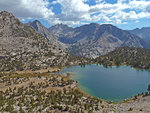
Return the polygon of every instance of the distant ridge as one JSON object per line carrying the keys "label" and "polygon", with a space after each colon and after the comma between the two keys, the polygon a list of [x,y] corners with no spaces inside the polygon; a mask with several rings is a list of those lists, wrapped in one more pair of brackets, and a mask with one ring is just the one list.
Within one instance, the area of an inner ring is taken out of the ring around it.
{"label": "distant ridge", "polygon": [[140,29],[138,28],[131,30],[129,30],[129,32],[136,35],[140,37],[144,40],[150,43],[150,27],[144,27]]}
{"label": "distant ridge", "polygon": [[[48,40],[57,46],[60,45],[62,45],[58,47],[64,48],[62,47],[67,48],[68,52],[78,56],[82,56],[90,58],[95,58],[105,54],[115,49],[116,48],[127,46],[129,47],[146,48],[150,48],[150,47],[149,43],[148,43],[138,36],[129,32],[128,31],[117,28],[117,27],[110,24],[104,24],[100,25],[96,23],[94,23],[83,25],[79,27],[73,28],[63,24],[58,24],[53,26],[48,29],[43,26],[39,21],[29,22],[28,24],[35,28],[38,32],[44,35]],[[56,42],[58,43],[53,43]]]}
{"label": "distant ridge", "polygon": [[110,24],[104,24],[100,25],[95,23],[91,23],[91,24],[84,25],[76,28],[72,28],[62,24],[56,25],[49,28],[54,34],[58,36],[58,40],[65,44],[69,44],[71,45],[69,49],[71,53],[72,53],[79,56],[83,56],[91,58],[95,58],[101,55],[103,55],[115,49],[116,48],[124,46],[134,47],[143,48],[149,48],[149,45],[144,40],[137,36],[129,32],[118,28]]}

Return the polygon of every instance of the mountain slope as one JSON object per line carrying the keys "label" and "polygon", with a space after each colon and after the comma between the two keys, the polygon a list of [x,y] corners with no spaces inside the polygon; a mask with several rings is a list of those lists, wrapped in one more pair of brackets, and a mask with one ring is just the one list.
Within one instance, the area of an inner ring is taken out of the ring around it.
{"label": "mountain slope", "polygon": [[73,31],[73,28],[67,26],[67,25],[62,24],[58,24],[56,25],[55,25],[49,28],[49,31],[56,35],[56,36],[60,37],[65,35],[65,34],[70,32]]}
{"label": "mountain slope", "polygon": [[136,35],[140,37],[146,41],[150,43],[150,27],[144,27],[140,29],[137,28],[133,30],[129,30],[129,32]]}
{"label": "mountain slope", "polygon": [[[28,47],[28,49],[33,49],[32,47],[32,43],[38,43],[40,41],[45,41],[45,39],[40,35],[36,32],[35,31],[34,29],[28,26],[21,23],[18,19],[13,16],[14,15],[5,11],[2,11],[0,14],[0,40],[1,40],[0,42],[0,46],[6,49],[15,49]],[[27,42],[29,43],[26,43]]]}
{"label": "mountain slope", "polygon": [[0,71],[10,71],[15,70],[13,71],[20,70],[37,70],[50,67],[59,66],[59,67],[73,64],[77,64],[82,63],[87,60],[81,59],[77,57],[71,55],[65,52],[59,48],[55,46],[48,43],[45,37],[38,33],[31,27],[22,23],[10,13],[5,11],[1,11],[3,12],[0,12]]}
{"label": "mountain slope", "polygon": [[150,69],[150,62],[147,61],[150,61],[150,50],[148,49],[141,48],[127,47],[120,47],[122,48],[118,48],[113,51],[108,53],[108,54],[101,56],[95,59],[95,62],[102,64],[105,66],[120,65],[129,65],[135,68],[142,69]]}
{"label": "mountain slope", "polygon": [[44,36],[45,36],[45,37],[49,42],[50,43],[57,46],[58,47],[64,49],[66,48],[66,45],[57,40],[57,37],[52,34],[54,33],[51,32],[45,27],[39,22],[41,21],[36,20],[35,21],[27,23],[29,25],[33,27],[36,31]]}
{"label": "mountain slope", "polygon": [[[67,27],[69,28],[67,29],[65,33],[61,30],[58,33],[57,31],[57,36],[59,36],[59,41],[60,41],[66,44],[70,44],[71,45],[70,52],[78,56],[84,56],[92,58],[95,58],[99,56],[107,53],[115,49],[116,48],[124,46],[134,47],[143,48],[149,48],[149,45],[140,38],[139,37],[128,32],[120,29],[110,24],[105,24],[101,25],[93,23],[92,24],[84,25],[80,27],[74,28],[75,29]],[[55,31],[58,29],[64,29],[63,28],[61,24],[61,28],[58,28],[54,30]],[[55,28],[57,27],[51,27],[50,29]]]}

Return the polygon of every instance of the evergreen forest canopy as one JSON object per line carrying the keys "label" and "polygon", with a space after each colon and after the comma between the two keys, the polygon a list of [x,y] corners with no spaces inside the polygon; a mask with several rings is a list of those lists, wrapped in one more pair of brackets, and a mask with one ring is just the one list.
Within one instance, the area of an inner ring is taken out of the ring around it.
{"label": "evergreen forest canopy", "polygon": [[122,48],[118,48],[111,52],[105,55],[99,57],[95,59],[95,63],[96,62],[105,66],[105,67],[115,65],[119,66],[122,65],[130,65],[132,67],[139,69],[150,69],[150,50],[148,49],[139,48],[129,47],[120,47]]}

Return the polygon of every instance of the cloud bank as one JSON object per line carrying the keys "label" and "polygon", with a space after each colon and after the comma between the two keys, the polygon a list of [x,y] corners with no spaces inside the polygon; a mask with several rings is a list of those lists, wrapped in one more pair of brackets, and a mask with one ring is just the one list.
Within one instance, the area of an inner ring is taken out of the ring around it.
{"label": "cloud bank", "polygon": [[[143,18],[150,18],[150,1],[142,0],[118,0],[116,3],[112,4],[109,3],[104,0],[96,0],[94,5],[89,5],[90,0],[52,0],[54,1],[42,0],[0,0],[0,11],[5,10],[9,11],[15,14],[17,17],[25,19],[28,18],[34,18],[39,19],[37,18],[42,18],[48,21],[51,25],[55,24],[60,23],[71,25],[79,25],[87,23],[95,22],[104,23],[125,24],[126,24],[128,20],[136,20]],[[56,15],[53,9],[58,3],[61,7],[61,13]]]}
{"label": "cloud bank", "polygon": [[11,12],[16,16],[22,18],[48,18],[54,16],[54,12],[52,12],[52,10],[47,8],[49,4],[50,3],[46,0],[0,0],[0,11],[5,10]]}

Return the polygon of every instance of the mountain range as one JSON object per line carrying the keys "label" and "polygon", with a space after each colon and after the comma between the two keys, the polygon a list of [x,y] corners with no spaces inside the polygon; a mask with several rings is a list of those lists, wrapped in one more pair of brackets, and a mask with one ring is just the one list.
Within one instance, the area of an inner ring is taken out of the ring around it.
{"label": "mountain range", "polygon": [[147,42],[150,43],[150,27],[144,27],[140,29],[138,28],[131,30],[129,30],[129,32],[136,35],[140,37]]}
{"label": "mountain range", "polygon": [[40,21],[36,20],[32,22],[28,22],[27,25],[32,26],[37,32],[41,34],[46,38],[48,42],[54,45],[55,45],[60,48],[65,49],[66,47],[67,46],[59,41],[58,40],[56,36],[49,30],[40,23]]}
{"label": "mountain range", "polygon": [[[13,14],[3,11],[0,14],[0,40],[1,38],[0,45],[0,55],[1,57],[5,56],[6,51],[4,51],[4,48],[8,52],[21,50],[22,52],[26,51],[30,51],[34,52],[41,51],[44,47],[49,48],[48,51],[52,51],[58,53],[60,53],[58,52],[61,47],[61,51],[68,52],[77,56],[82,56],[90,58],[95,58],[114,50],[116,48],[128,46],[128,47],[145,48],[150,48],[149,44],[147,40],[149,40],[149,32],[148,34],[149,29],[148,28],[136,29],[132,31],[128,31],[117,28],[117,27],[110,24],[103,24],[101,25],[94,23],[89,24],[74,28],[68,26],[63,24],[58,24],[53,26],[49,28],[47,28],[40,23],[40,21],[36,20],[32,22],[25,24],[21,23]],[[55,49],[51,48],[56,48],[56,51]]]}
{"label": "mountain range", "polygon": [[[130,99],[125,100],[120,103],[116,103],[90,96],[79,89],[77,81],[70,78],[71,72],[63,72],[63,68],[67,66],[71,66],[75,65],[83,67],[88,64],[100,64],[104,66],[113,66],[128,65],[138,69],[150,69],[150,50],[149,43],[145,42],[144,34],[140,37],[131,32],[120,29],[110,24],[105,24],[101,25],[93,23],[74,28],[61,24],[56,25],[49,28],[44,27],[38,20],[24,24],[17,18],[13,14],[3,10],[0,14],[0,112],[7,112],[14,113],[19,112],[23,113],[32,112],[30,113],[41,112],[73,113],[78,112],[78,113],[89,112],[106,112],[104,113],[113,112],[149,112],[150,96],[149,92],[139,94],[134,96]],[[148,85],[148,91],[150,90],[150,85]],[[84,57],[76,57],[78,56],[86,56]],[[112,84],[105,84],[110,86]],[[96,58],[94,59],[88,59],[90,58]],[[76,69],[72,67],[73,70]],[[149,74],[146,70],[145,72]],[[147,85],[143,87],[147,87]],[[130,47],[123,47],[128,46]],[[149,49],[142,49],[147,48]]]}
{"label": "mountain range", "polygon": [[[45,29],[47,30],[43,30],[42,33],[43,34],[47,34],[47,32],[53,34],[56,40],[62,44],[63,43],[69,52],[73,54],[78,56],[82,56],[90,58],[95,58],[99,56],[103,55],[115,49],[115,48],[127,46],[129,47],[146,48],[150,48],[149,43],[148,43],[138,36],[125,30],[120,29],[110,24],[103,24],[101,25],[94,23],[89,24],[74,28],[68,26],[63,24],[58,24],[53,26],[49,28],[44,27],[41,23],[40,26],[39,26],[36,24],[33,23],[40,23],[39,21],[34,21],[27,24],[30,25],[36,29],[40,34],[41,32],[39,29]],[[47,36],[45,35],[44,36],[47,38]],[[51,37],[52,38],[51,36],[49,39],[49,41]]]}
{"label": "mountain range", "polygon": [[[80,58],[74,56],[67,53],[62,49],[61,49],[54,44],[55,40],[57,44],[57,40],[58,39],[54,38],[55,36],[48,31],[44,30],[44,28],[38,29],[41,27],[36,27],[38,28],[36,29],[28,25],[24,24],[11,13],[10,13],[6,11],[2,11],[1,13],[0,11],[0,71],[21,70],[35,70],[56,66],[65,66],[70,64],[81,63],[81,62]],[[51,43],[50,45],[49,41],[53,41],[52,45]],[[58,42],[58,43],[61,47],[61,42]],[[45,34],[44,36],[40,34],[41,33]],[[39,34],[36,30],[40,32]],[[83,63],[84,59],[82,59]],[[40,22],[39,25],[40,26]]]}

